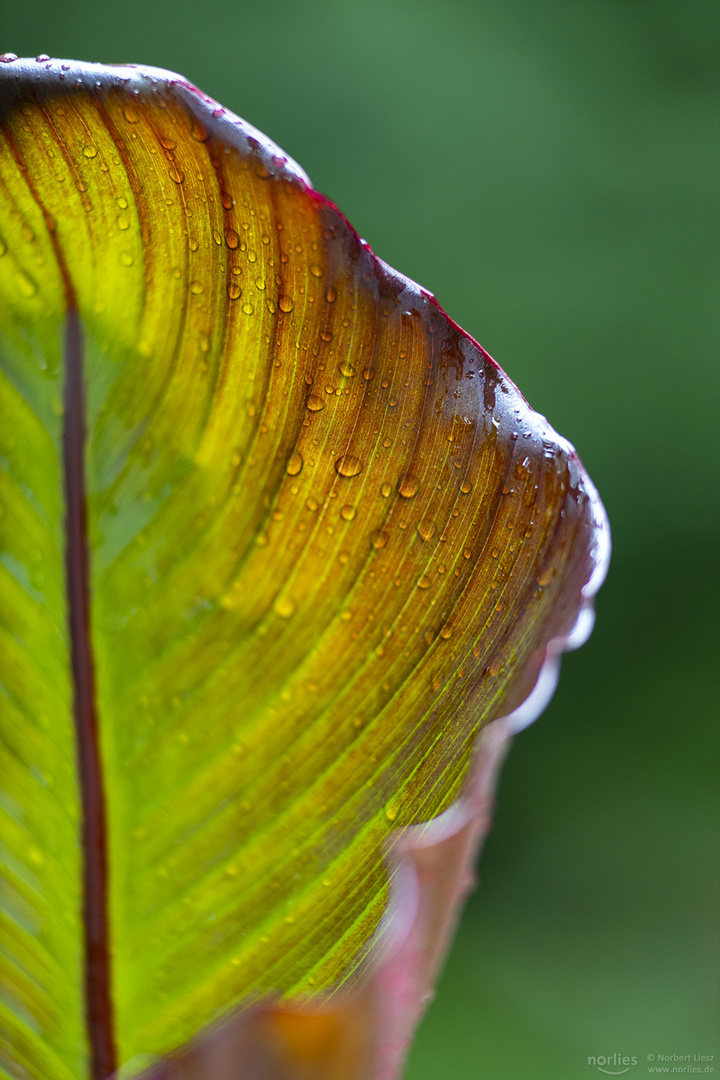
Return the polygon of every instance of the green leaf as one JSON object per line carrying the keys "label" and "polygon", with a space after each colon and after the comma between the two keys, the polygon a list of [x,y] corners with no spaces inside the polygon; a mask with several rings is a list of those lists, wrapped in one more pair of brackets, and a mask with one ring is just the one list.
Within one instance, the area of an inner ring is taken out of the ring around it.
{"label": "green leaf", "polygon": [[363,980],[395,929],[390,901],[411,835],[458,803],[478,731],[525,700],[547,656],[557,652],[605,573],[604,510],[572,449],[532,410],[491,358],[444,314],[428,293],[380,262],[295,164],[264,137],[177,77],[152,69],[9,60],[0,67],[0,748],[2,756],[0,1064],[12,1078],[103,1078],[120,1062],[171,1052],[228,1010],[268,1000],[318,1002]]}

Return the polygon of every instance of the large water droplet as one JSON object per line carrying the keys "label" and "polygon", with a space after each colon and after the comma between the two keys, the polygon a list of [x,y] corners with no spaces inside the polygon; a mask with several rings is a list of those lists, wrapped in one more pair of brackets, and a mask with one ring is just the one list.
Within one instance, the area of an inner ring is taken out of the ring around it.
{"label": "large water droplet", "polygon": [[419,482],[416,477],[409,473],[400,479],[397,489],[399,495],[405,498],[411,498],[415,496],[419,489]]}
{"label": "large water droplet", "polygon": [[344,504],[340,511],[340,515],[344,520],[348,521],[352,521],[355,517],[357,513],[357,510],[355,506],[348,504]]}
{"label": "large water droplet", "polygon": [[286,473],[291,476],[297,476],[302,470],[304,462],[302,455],[299,451],[295,451],[286,465]]}
{"label": "large water droplet", "polygon": [[336,472],[341,476],[348,478],[354,477],[362,471],[363,465],[362,461],[358,458],[349,454],[345,454],[336,460],[335,465]]}
{"label": "large water droplet", "polygon": [[430,587],[431,581],[430,577],[427,575],[422,575],[418,580],[417,587],[421,589],[426,589]]}
{"label": "large water droplet", "polygon": [[241,287],[239,283],[232,280],[228,282],[226,289],[229,299],[236,300],[240,298],[242,291]]}
{"label": "large water droplet", "polygon": [[385,547],[388,542],[389,538],[388,534],[380,529],[371,533],[370,540],[372,547],[376,549],[381,549]]}
{"label": "large water droplet", "polygon": [[437,528],[434,522],[430,521],[422,521],[417,527],[417,531],[420,539],[426,542],[431,540],[436,535]]}
{"label": "large water droplet", "polygon": [[392,485],[388,482],[384,482],[381,486],[380,490],[383,497],[387,498],[391,495],[392,491]]}
{"label": "large water droplet", "polygon": [[239,244],[239,235],[233,229],[227,228],[225,231],[225,240],[228,248],[235,250]]}
{"label": "large water droplet", "polygon": [[86,145],[83,149],[83,154],[86,158],[91,159],[95,158],[98,152],[96,147],[93,145]]}
{"label": "large water droplet", "polygon": [[317,395],[311,393],[308,397],[306,405],[308,410],[312,412],[317,412],[322,410],[325,406],[324,401]]}
{"label": "large water droplet", "polygon": [[355,376],[356,372],[354,367],[347,359],[343,359],[338,365],[339,372],[344,376],[349,378]]}
{"label": "large water droplet", "polygon": [[289,295],[281,295],[278,300],[278,306],[280,310],[285,313],[288,313],[292,311],[294,307],[294,300]]}

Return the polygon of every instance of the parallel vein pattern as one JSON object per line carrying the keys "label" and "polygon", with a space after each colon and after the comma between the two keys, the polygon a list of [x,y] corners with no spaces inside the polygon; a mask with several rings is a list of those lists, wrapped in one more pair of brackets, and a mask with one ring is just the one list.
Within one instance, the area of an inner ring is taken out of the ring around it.
{"label": "parallel vein pattern", "polygon": [[[528,405],[484,351],[450,322],[427,294],[377,261],[340,215],[271,144],[178,79],[154,72],[53,65],[0,71],[9,102],[4,121],[47,212],[21,241],[22,219],[33,214],[16,160],[0,156],[0,182],[9,202],[0,223],[3,300],[25,337],[9,340],[7,382],[24,416],[46,384],[54,426],[47,452],[57,479],[57,339],[65,312],[48,229],[72,271],[85,346],[87,520],[91,555],[91,627],[108,829],[112,996],[120,1061],[171,1050],[228,1007],[269,997],[311,998],[334,993],[362,974],[393,927],[394,849],[404,826],[432,819],[458,798],[477,731],[526,697],[549,640],[570,631],[598,560],[601,507],[573,452]],[[47,1046],[39,989],[26,995],[37,1011],[23,1064],[6,1065],[15,1076],[71,1075],[71,1054],[85,1054],[85,1036],[67,1024],[57,1070],[45,1073],[27,1056]],[[11,836],[26,812],[29,759],[7,789]],[[21,273],[33,287],[31,302],[48,314],[43,323],[18,317]],[[55,621],[67,712],[67,646],[60,598]],[[40,356],[56,357],[53,381],[27,375]],[[77,894],[77,837],[61,867]],[[13,261],[22,243],[26,256],[43,247],[43,269]],[[47,472],[25,481],[26,501],[48,488]],[[17,992],[8,1005],[18,1034],[26,1007]],[[53,544],[63,549],[56,490]],[[6,648],[17,651],[20,633],[8,625]],[[17,971],[31,970],[17,950]]]}

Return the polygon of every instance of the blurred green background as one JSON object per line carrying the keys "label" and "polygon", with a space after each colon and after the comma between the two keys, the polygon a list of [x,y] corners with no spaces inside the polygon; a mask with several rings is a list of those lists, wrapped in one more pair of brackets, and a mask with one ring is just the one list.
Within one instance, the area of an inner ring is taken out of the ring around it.
{"label": "blurred green background", "polygon": [[572,1080],[598,1074],[588,1056],[636,1055],[630,1075],[647,1075],[648,1054],[713,1054],[720,1074],[717,914],[718,888],[718,563],[720,515],[717,422],[720,382],[717,345],[719,123],[717,70],[720,9],[713,0],[276,0],[264,4],[233,0],[0,0],[0,49],[108,62],[133,61],[176,69],[274,138],[342,209],[380,256],[435,292],[446,309],[498,359],[535,407],[576,444],[606,503],[613,527],[614,557],[590,644],[566,660],[559,691],[544,718],[517,739],[502,776],[495,825],[482,860],[481,887],[472,900],[410,1060],[407,1080]]}

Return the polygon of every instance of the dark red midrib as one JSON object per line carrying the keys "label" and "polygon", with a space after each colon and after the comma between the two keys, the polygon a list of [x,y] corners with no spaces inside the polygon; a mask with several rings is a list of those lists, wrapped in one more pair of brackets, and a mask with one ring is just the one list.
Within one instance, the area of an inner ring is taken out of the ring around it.
{"label": "dark red midrib", "polygon": [[[43,215],[63,283],[66,308],[64,414],[62,446],[66,519],[66,588],[73,688],[73,706],[81,803],[82,836],[81,841],[83,905],[85,1014],[90,1058],[90,1080],[106,1080],[117,1068],[111,986],[107,888],[108,870],[106,818],[90,627],[89,555],[86,516],[85,451],[85,404],[82,332],[75,291],[53,219],[47,211],[15,141],[12,125],[0,114],[0,128],[28,189]],[[55,133],[57,144],[72,172],[72,163],[49,112],[43,108],[44,118]]]}
{"label": "dark red midrib", "polygon": [[66,323],[63,458],[66,504],[66,576],[78,768],[82,802],[83,893],[86,1016],[91,1056],[91,1080],[106,1080],[117,1068],[112,1012],[107,887],[108,868],[106,818],[95,689],[94,669],[90,633],[90,597],[84,456],[85,448],[85,401],[83,367],[82,334],[78,312],[73,306],[68,312]]}

